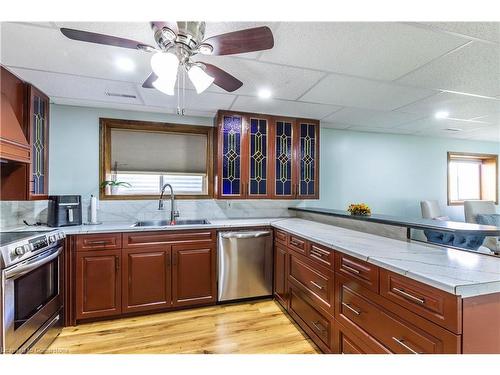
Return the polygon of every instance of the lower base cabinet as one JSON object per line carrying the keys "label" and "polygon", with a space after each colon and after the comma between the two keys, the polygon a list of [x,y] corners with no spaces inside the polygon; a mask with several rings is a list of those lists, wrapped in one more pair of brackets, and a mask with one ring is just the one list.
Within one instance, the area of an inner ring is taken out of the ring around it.
{"label": "lower base cabinet", "polygon": [[176,237],[176,232],[147,232],[130,235],[124,234],[122,243],[122,233],[102,234],[97,240],[95,235],[83,235],[75,236],[72,241],[75,249],[72,256],[75,267],[74,293],[75,297],[74,310],[72,310],[70,324],[76,324],[77,321],[107,317],[117,317],[123,314],[160,311],[180,307],[215,304],[216,300],[216,254],[215,231],[199,233],[192,231],[182,231]]}
{"label": "lower base cabinet", "polygon": [[135,249],[123,249],[123,259],[122,282],[123,287],[122,300],[122,313],[141,311],[151,311],[171,307],[171,252],[169,248],[159,247],[157,248]]}
{"label": "lower base cabinet", "polygon": [[288,308],[288,287],[287,277],[288,273],[287,269],[288,261],[288,253],[286,247],[280,244],[275,242],[274,251],[274,295],[277,301],[286,309]]}
{"label": "lower base cabinet", "polygon": [[206,245],[195,244],[193,245],[185,245],[173,246],[172,250],[173,264],[173,306],[191,306],[216,302],[216,256],[215,245],[210,244]]}
{"label": "lower base cabinet", "polygon": [[121,250],[104,250],[99,252],[93,251],[78,252],[76,256],[76,291],[75,295],[76,299],[76,319],[84,319],[117,315],[121,313],[121,272],[120,268],[121,258]]}

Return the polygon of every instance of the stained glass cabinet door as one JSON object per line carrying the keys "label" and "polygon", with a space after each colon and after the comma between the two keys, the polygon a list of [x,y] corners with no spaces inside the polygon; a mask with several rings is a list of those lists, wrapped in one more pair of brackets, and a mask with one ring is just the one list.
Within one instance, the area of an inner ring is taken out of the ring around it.
{"label": "stained glass cabinet door", "polygon": [[294,199],[296,192],[296,176],[297,172],[296,163],[294,157],[294,152],[296,133],[295,124],[293,119],[277,118],[273,122],[274,153],[273,164],[273,197],[279,199]]}
{"label": "stained glass cabinet door", "polygon": [[29,118],[31,153],[31,163],[29,179],[29,199],[47,199],[48,193],[48,158],[49,152],[48,148],[49,114],[49,98],[33,86],[29,86]]}
{"label": "stained glass cabinet door", "polygon": [[244,185],[246,171],[245,167],[246,161],[246,142],[245,125],[243,116],[227,113],[219,113],[218,119],[218,198],[241,198],[245,197]]}
{"label": "stained glass cabinet door", "polygon": [[270,155],[270,143],[271,139],[270,128],[270,122],[267,117],[255,116],[249,116],[247,128],[248,150],[248,173],[244,190],[248,198],[262,199],[271,197],[269,165],[271,160]]}
{"label": "stained glass cabinet door", "polygon": [[297,199],[319,199],[319,122],[315,121],[307,121],[299,120],[296,125],[297,136],[296,159],[297,167],[298,171],[297,176],[297,186],[296,195]]}

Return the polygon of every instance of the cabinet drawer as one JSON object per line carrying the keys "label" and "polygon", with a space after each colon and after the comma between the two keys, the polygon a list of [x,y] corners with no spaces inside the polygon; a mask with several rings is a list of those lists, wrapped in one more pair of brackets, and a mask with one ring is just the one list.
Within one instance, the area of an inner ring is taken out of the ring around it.
{"label": "cabinet drawer", "polygon": [[333,351],[337,354],[390,354],[391,352],[372,337],[357,328],[353,329],[348,329],[335,320],[333,327]]}
{"label": "cabinet drawer", "polygon": [[383,269],[380,270],[380,294],[384,297],[402,306],[407,308],[413,312],[422,316],[456,333],[461,333],[460,298],[440,290]]}
{"label": "cabinet drawer", "polygon": [[334,319],[329,319],[322,314],[318,310],[314,308],[312,301],[301,291],[292,285],[290,288],[289,313],[314,341],[323,350],[328,352],[330,351],[331,327],[331,322]]}
{"label": "cabinet drawer", "polygon": [[333,315],[333,306],[334,302],[333,295],[333,272],[329,272],[325,270],[320,270],[311,263],[307,258],[291,253],[289,256],[289,280],[297,284],[311,294],[312,299],[318,303]]}
{"label": "cabinet drawer", "polygon": [[311,259],[325,266],[330,268],[333,264],[334,255],[334,251],[325,247],[318,245],[314,243],[310,243],[308,247],[307,256]]}
{"label": "cabinet drawer", "polygon": [[379,268],[376,266],[336,251],[335,256],[335,271],[355,281],[364,287],[378,293],[379,285]]}
{"label": "cabinet drawer", "polygon": [[336,293],[338,293],[338,308],[335,316],[342,324],[360,328],[376,339],[393,353],[410,354],[421,354],[455,353],[459,352],[460,342],[460,337],[434,324],[433,333],[417,327],[419,319],[416,315],[413,323],[407,322],[396,315],[387,311],[338,281]]}
{"label": "cabinet drawer", "polygon": [[300,253],[305,254],[306,254],[306,247],[307,241],[298,237],[293,235],[289,235],[289,237],[288,246],[292,249]]}
{"label": "cabinet drawer", "polygon": [[170,231],[150,232],[134,233],[132,232],[123,234],[123,248],[144,247],[153,245],[170,244],[186,244],[207,243],[214,242],[216,237],[215,230],[197,231],[181,230],[183,231]]}
{"label": "cabinet drawer", "polygon": [[287,245],[288,236],[286,232],[279,230],[275,230],[275,238],[276,242],[278,242],[284,245]]}
{"label": "cabinet drawer", "polygon": [[116,249],[120,249],[122,246],[122,233],[106,233],[103,234],[77,235],[76,246],[77,251],[84,251],[106,249],[104,250]]}

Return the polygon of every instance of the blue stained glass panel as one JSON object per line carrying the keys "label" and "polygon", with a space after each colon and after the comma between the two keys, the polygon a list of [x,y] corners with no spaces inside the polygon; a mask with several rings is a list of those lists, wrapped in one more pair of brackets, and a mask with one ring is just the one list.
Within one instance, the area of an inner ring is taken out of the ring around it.
{"label": "blue stained glass panel", "polygon": [[276,131],[275,142],[276,156],[275,169],[276,175],[274,185],[275,183],[275,194],[279,196],[290,196],[292,193],[292,124],[289,122],[278,121],[276,124]]}
{"label": "blue stained glass panel", "polygon": [[34,95],[32,106],[33,104],[32,133],[32,194],[44,194],[45,192],[46,167],[45,154],[47,145],[45,137],[46,129],[46,111],[44,99]]}
{"label": "blue stained glass panel", "polygon": [[222,181],[222,191],[223,195],[240,195],[241,169],[241,143],[242,121],[241,117],[233,116],[224,116],[223,119],[222,129],[223,137],[222,144],[223,142]]}
{"label": "blue stained glass panel", "polygon": [[268,127],[267,120],[251,118],[250,121],[250,174],[249,193],[252,195],[267,195],[267,162],[268,158],[267,149]]}
{"label": "blue stained glass panel", "polygon": [[315,195],[315,183],[316,175],[315,177],[316,149],[316,126],[313,124],[300,123],[300,128],[300,163],[299,186],[299,194],[304,195]]}

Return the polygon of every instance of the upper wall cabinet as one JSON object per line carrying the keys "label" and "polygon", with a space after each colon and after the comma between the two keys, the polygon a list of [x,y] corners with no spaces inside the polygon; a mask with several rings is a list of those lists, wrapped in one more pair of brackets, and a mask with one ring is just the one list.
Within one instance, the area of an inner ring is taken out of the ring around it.
{"label": "upper wall cabinet", "polygon": [[0,200],[46,199],[48,194],[48,140],[49,118],[49,101],[48,97],[31,85],[19,78],[2,66],[1,71],[1,111],[0,134],[0,172],[1,176],[0,195]]}
{"label": "upper wall cabinet", "polygon": [[317,199],[319,195],[319,121],[237,112],[219,111],[217,119],[216,176],[216,197],[220,199]]}

